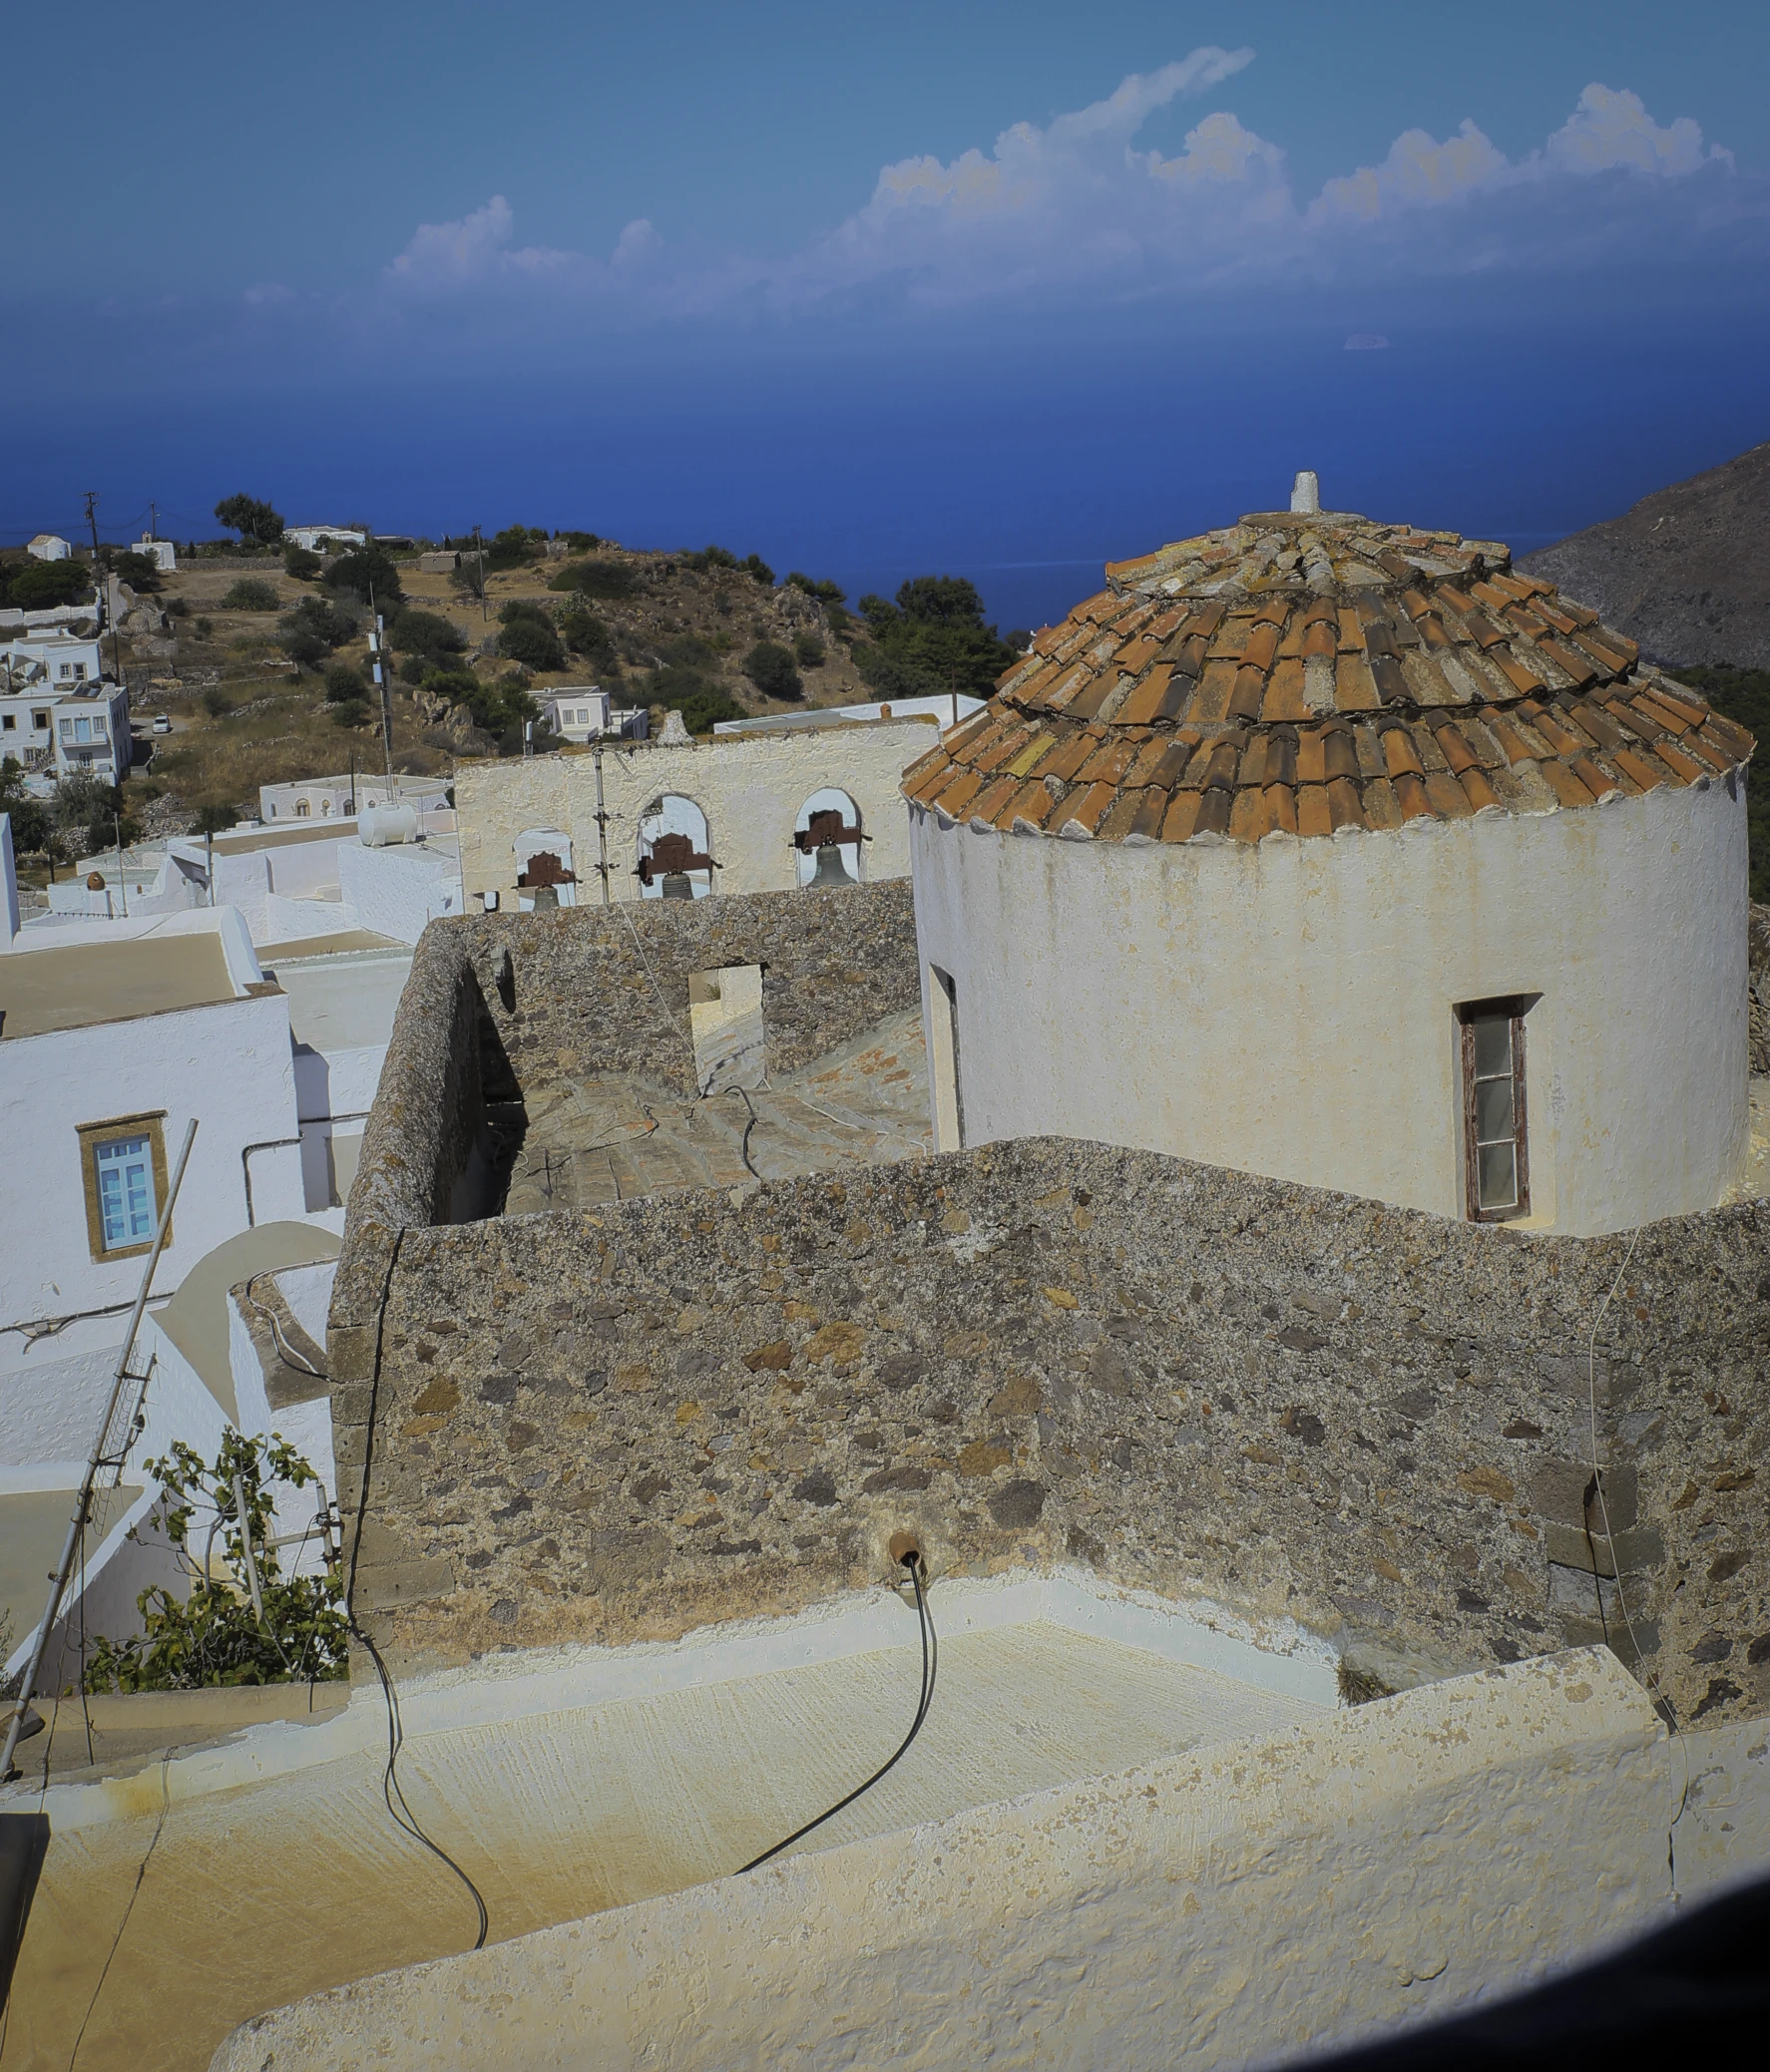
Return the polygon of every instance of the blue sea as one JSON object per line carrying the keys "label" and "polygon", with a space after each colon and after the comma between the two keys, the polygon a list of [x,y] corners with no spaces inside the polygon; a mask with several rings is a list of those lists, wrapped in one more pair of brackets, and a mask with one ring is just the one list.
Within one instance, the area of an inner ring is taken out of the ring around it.
{"label": "blue sea", "polygon": [[104,537],[134,538],[156,501],[162,534],[212,537],[214,502],[236,489],[270,499],[290,522],[366,519],[379,531],[439,535],[512,524],[586,528],[635,548],[726,547],[842,584],[852,599],[927,572],[971,577],[1003,629],[1046,623],[1099,587],[1101,564],[1286,501],[1295,470],[1315,468],[1328,506],[1508,540],[1521,554],[1624,509],[1639,497],[1770,437],[1760,322],[1484,323],[1417,334],[1392,322],[1387,347],[1346,350],[1344,323],[1299,325],[1294,301],[1271,326],[1227,335],[1132,324],[1122,337],[976,335],[921,344],[902,332],[872,352],[745,336],[601,355],[596,365],[456,375],[424,367],[399,380],[230,372],[196,395],[168,381],[27,413],[9,398],[0,536],[15,542],[42,528],[83,533],[81,492],[96,488]]}

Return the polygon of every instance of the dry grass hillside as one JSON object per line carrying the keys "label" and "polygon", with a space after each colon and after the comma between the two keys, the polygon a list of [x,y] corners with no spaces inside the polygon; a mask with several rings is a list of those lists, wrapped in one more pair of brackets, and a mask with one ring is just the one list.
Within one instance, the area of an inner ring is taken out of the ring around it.
{"label": "dry grass hillside", "polygon": [[[426,573],[408,556],[395,563],[405,606],[447,621],[461,641],[459,652],[423,657],[394,648],[394,760],[402,771],[446,774],[459,756],[507,753],[518,745],[525,702],[563,685],[601,684],[622,706],[649,705],[657,726],[672,704],[699,730],[718,717],[829,705],[869,695],[849,652],[855,629],[834,601],[695,556],[628,552],[608,542],[587,554],[563,556],[536,543],[526,565],[487,573],[483,600],[471,574]],[[363,703],[328,695],[327,672],[354,666],[367,679],[366,608],[315,578],[291,578],[279,557],[187,560],[129,620],[124,644],[140,758],[126,791],[137,822],[152,832],[187,825],[204,806],[255,812],[258,786],[348,768],[381,767],[379,718],[365,680]],[[302,668],[287,654],[289,619],[304,599],[338,607],[357,621],[355,635]],[[544,616],[566,640],[559,667],[525,665],[511,657],[502,615],[514,604]],[[791,657],[799,696],[766,696],[743,670],[760,641]],[[241,582],[269,587],[258,609],[240,609]],[[171,736],[151,732],[160,711],[173,721]],[[590,595],[572,581],[587,569]]]}

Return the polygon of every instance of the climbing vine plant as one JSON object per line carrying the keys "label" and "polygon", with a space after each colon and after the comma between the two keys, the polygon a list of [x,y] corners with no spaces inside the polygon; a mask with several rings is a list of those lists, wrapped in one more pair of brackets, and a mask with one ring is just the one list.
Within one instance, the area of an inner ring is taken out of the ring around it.
{"label": "climbing vine plant", "polygon": [[319,1488],[315,1469],[280,1437],[248,1437],[229,1431],[213,1464],[181,1442],[146,1466],[162,1488],[145,1524],[160,1527],[190,1585],[185,1592],[153,1584],[136,1599],[144,1632],[123,1640],[100,1639],[88,1654],[86,1690],[135,1692],[341,1678],[346,1674],[347,1636],[340,1557],[331,1546],[323,1573],[286,1577],[274,1533],[272,1484]]}

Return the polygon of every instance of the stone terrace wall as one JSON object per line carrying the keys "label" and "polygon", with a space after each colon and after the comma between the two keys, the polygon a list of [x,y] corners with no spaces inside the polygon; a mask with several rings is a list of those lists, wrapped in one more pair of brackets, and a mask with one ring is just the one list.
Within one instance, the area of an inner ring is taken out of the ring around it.
{"label": "stone terrace wall", "polygon": [[494,914],[431,927],[460,930],[480,977],[492,1020],[522,1085],[531,1089],[557,1072],[619,1071],[646,1074],[689,1095],[695,1091],[688,1010],[687,974],[726,965],[762,963],[766,1057],[770,1072],[788,1071],[853,1036],[892,1012],[917,1005],[920,997],[913,904],[907,878],[842,890],[625,903],[614,908],[580,907],[536,914]]}
{"label": "stone terrace wall", "polygon": [[[1351,1665],[1392,1684],[1607,1636],[1627,1656],[1614,1567],[1647,1662],[1687,1721],[1770,1705],[1770,1570],[1756,1461],[1770,1426],[1764,1203],[1652,1226],[1630,1239],[1534,1239],[1114,1148],[1031,1139],[870,1172],[406,1234],[388,1297],[378,1374],[373,1310],[335,1321],[330,1344],[341,1488],[352,1507],[372,1405],[377,1440],[357,1601],[401,1663],[441,1664],[507,1645],[669,1638],[710,1620],[791,1609],[886,1576],[891,1532],[920,1531],[935,1575],[1077,1562],[1116,1582],[1177,1596],[1200,1593],[1337,1636]],[[1597,1430],[1615,1548],[1588,1491],[1587,1337],[1601,1313],[1596,1356]]]}

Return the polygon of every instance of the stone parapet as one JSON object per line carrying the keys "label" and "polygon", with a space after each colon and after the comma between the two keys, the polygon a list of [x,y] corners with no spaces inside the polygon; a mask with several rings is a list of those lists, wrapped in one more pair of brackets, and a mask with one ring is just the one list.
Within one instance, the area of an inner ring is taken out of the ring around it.
{"label": "stone parapet", "polygon": [[[463,1226],[406,1228],[397,1260],[354,1203],[346,1247],[375,1245],[374,1299],[332,1317],[341,1483],[350,1509],[371,1392],[377,1427],[359,1594],[395,1662],[444,1665],[499,1647],[671,1638],[710,1621],[794,1609],[886,1576],[893,1532],[918,1534],[936,1575],[1078,1564],[1118,1585],[1292,1618],[1336,1641],[1358,1688],[1404,1684],[1605,1637],[1693,1721],[1763,1709],[1770,1696],[1770,1570],[1755,1463],[1768,1435],[1770,1298],[1763,1203],[1658,1223],[1630,1238],[1532,1238],[1146,1154],[1064,1140],[1026,1139],[903,1166]],[[516,997],[549,949],[517,936]],[[516,1058],[556,1038],[519,1028]],[[1592,1424],[1608,1518],[1593,1487]]]}

